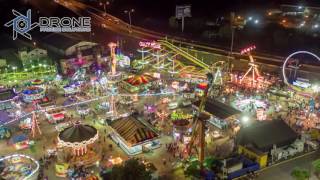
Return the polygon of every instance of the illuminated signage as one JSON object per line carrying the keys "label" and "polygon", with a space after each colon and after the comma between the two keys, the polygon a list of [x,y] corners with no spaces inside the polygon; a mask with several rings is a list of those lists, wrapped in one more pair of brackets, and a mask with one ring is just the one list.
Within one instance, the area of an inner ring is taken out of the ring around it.
{"label": "illuminated signage", "polygon": [[139,44],[139,46],[145,48],[149,48],[160,49],[161,47],[162,46],[158,43],[154,41],[152,42],[144,41],[140,41]]}
{"label": "illuminated signage", "polygon": [[257,48],[255,47],[257,46],[252,45],[254,46],[251,46],[242,50],[241,50],[240,54],[243,54],[248,53]]}

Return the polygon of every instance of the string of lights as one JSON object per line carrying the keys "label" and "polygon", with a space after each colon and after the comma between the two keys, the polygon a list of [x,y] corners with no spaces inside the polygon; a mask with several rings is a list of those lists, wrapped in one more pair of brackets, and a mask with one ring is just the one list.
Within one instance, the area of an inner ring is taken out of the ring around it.
{"label": "string of lights", "polygon": [[[102,96],[88,100],[86,100],[74,103],[68,105],[58,106],[50,108],[50,110],[60,109],[63,108],[67,108],[80,105],[83,104],[87,104],[96,101],[106,99],[112,96],[123,97],[140,97],[153,96],[172,95],[179,95],[182,93],[166,92],[162,92],[160,93],[155,93],[137,94],[131,94],[127,93],[125,94],[121,94],[111,93],[110,95]],[[32,115],[33,112],[38,113],[42,113],[46,112],[46,109],[40,109],[38,110],[34,110],[21,116],[15,118],[2,124],[0,124],[0,127],[10,124],[16,121],[18,121],[22,119]]]}

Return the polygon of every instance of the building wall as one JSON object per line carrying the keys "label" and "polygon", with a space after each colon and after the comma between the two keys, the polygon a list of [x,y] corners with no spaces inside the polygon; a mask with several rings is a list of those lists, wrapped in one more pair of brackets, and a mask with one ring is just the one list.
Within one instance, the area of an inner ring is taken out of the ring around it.
{"label": "building wall", "polygon": [[263,168],[267,166],[268,156],[266,153],[261,155],[258,154],[252,151],[245,147],[240,145],[238,148],[238,153],[241,154],[242,154],[251,159],[255,159],[256,162],[259,163],[260,167]]}

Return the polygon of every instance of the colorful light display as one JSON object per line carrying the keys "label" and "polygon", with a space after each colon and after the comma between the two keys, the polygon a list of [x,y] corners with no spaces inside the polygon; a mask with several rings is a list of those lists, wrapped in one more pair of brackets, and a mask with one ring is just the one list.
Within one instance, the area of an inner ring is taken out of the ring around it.
{"label": "colorful light display", "polygon": [[151,41],[140,41],[139,44],[139,46],[143,48],[147,48],[160,49],[161,47],[162,46],[158,43],[154,41],[150,42]]}
{"label": "colorful light display", "polygon": [[241,50],[240,54],[242,55],[248,53],[249,53],[255,49],[256,49],[256,46],[254,45],[252,46],[251,46]]}

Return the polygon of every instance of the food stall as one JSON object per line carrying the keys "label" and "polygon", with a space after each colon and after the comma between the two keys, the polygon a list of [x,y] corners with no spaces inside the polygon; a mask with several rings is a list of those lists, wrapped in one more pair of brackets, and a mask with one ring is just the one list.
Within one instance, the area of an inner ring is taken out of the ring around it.
{"label": "food stall", "polygon": [[14,146],[16,150],[19,150],[29,148],[29,140],[28,136],[27,136],[24,134],[18,134],[20,135],[16,135],[10,138],[10,144]]}

